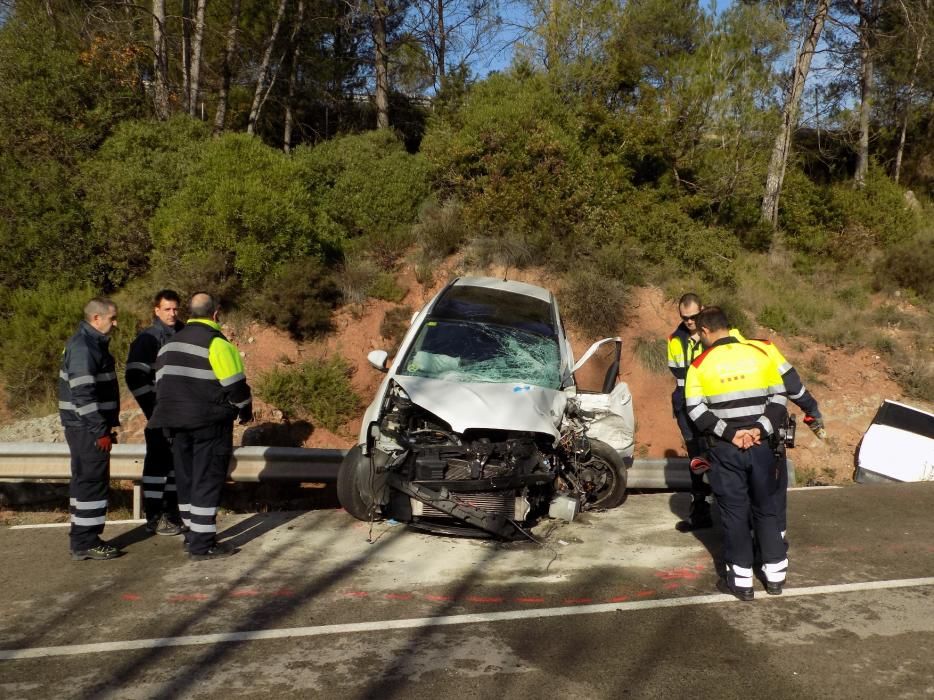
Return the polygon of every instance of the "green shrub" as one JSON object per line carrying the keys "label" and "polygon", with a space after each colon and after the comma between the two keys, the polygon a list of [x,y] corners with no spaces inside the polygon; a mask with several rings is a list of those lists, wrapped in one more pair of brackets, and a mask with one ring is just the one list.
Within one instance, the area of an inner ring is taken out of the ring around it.
{"label": "green shrub", "polygon": [[242,285],[233,262],[234,254],[218,251],[199,251],[188,253],[172,250],[163,250],[154,256],[151,278],[159,281],[159,287],[167,287],[176,290],[181,297],[183,306],[192,294],[202,291],[210,293],[224,308],[229,309],[238,306],[241,302]]}
{"label": "green shrub", "polygon": [[339,249],[342,243],[340,232],[328,218],[313,210],[312,198],[302,184],[298,169],[291,158],[246,134],[228,134],[204,144],[200,159],[191,168],[181,188],[165,200],[156,213],[152,226],[154,241],[161,256],[182,261],[209,253],[221,253],[247,285],[254,285],[281,262],[302,256],[329,256]]}
{"label": "green shrub", "polygon": [[381,337],[388,342],[393,349],[389,354],[394,356],[396,348],[409,328],[412,315],[412,309],[407,306],[401,306],[395,307],[386,311],[380,325],[379,332]]}
{"label": "green shrub", "polygon": [[376,130],[329,140],[313,147],[301,146],[293,154],[299,180],[305,186],[317,208],[335,223],[345,238],[365,236],[375,241],[402,226],[415,221],[420,204],[429,193],[427,172],[421,156],[408,154],[402,142],[386,130]]}
{"label": "green shrub", "polygon": [[784,179],[779,204],[779,224],[791,248],[806,255],[826,255],[829,244],[831,233],[843,229],[843,220],[839,212],[829,205],[829,197],[826,189],[814,183],[797,167],[789,166]]}
{"label": "green shrub", "polygon": [[865,236],[874,245],[889,245],[912,238],[919,231],[919,223],[916,216],[907,205],[904,195],[904,190],[877,167],[870,167],[863,188],[857,189],[848,182],[835,184],[831,189],[831,202],[844,222],[844,237],[838,255],[851,256],[854,249],[846,238]]}
{"label": "green shrub", "polygon": [[426,257],[433,258],[443,258],[457,251],[466,237],[467,232],[463,219],[463,212],[461,204],[454,198],[439,205],[436,201],[430,200],[420,211],[418,221],[414,228],[415,238]]}
{"label": "green shrub", "polygon": [[872,340],[872,348],[881,354],[892,356],[895,353],[897,346],[895,341],[891,337],[880,334],[875,334]]}
{"label": "green shrub", "polygon": [[667,340],[663,338],[647,338],[641,336],[635,339],[634,350],[634,355],[642,366],[654,373],[659,374],[665,374],[669,371],[667,361]]}
{"label": "green shrub", "polygon": [[[62,353],[68,338],[74,333],[83,317],[82,310],[87,301],[95,295],[89,287],[69,288],[60,284],[42,282],[34,290],[21,289],[12,292],[6,301],[11,312],[4,325],[4,331],[0,336],[0,376],[11,407],[15,410],[27,409],[31,404],[54,401]],[[125,358],[114,352],[118,361]]]}
{"label": "green shrub", "polygon": [[934,401],[934,361],[930,360],[928,356],[922,356],[914,355],[908,356],[898,352],[893,363],[893,373],[896,380],[908,396],[926,401]]}
{"label": "green shrub", "polygon": [[934,300],[934,236],[922,236],[912,240],[897,244],[886,251],[884,257],[877,265],[874,272],[876,285],[882,289],[891,289],[899,287],[910,289],[925,299]]}
{"label": "green shrub", "polygon": [[341,356],[333,356],[328,359],[311,360],[294,367],[277,367],[260,376],[256,385],[257,395],[265,402],[275,406],[288,416],[307,415],[329,430],[336,431],[355,414],[360,404],[360,397],[353,391],[350,381],[352,369]]}
{"label": "green shrub", "polygon": [[421,146],[441,197],[455,197],[463,204],[464,220],[468,230],[482,231],[489,242],[476,250],[479,261],[508,258],[514,264],[524,264],[524,260],[553,264],[567,260],[572,241],[585,234],[590,209],[601,207],[600,194],[625,187],[625,179],[617,176],[622,169],[596,152],[588,151],[580,142],[581,127],[574,111],[542,76],[515,77],[496,74],[474,87],[460,111],[449,118],[435,119]]}
{"label": "green shrub", "polygon": [[744,337],[749,338],[756,337],[756,327],[745,310],[741,307],[734,296],[723,298],[715,299],[716,304],[711,304],[718,306],[723,310],[729,321],[732,328],[736,328]]}
{"label": "green shrub", "polygon": [[408,291],[397,283],[394,275],[389,272],[378,272],[370,283],[367,289],[367,295],[370,297],[398,303],[403,299]]}
{"label": "green shrub", "polygon": [[663,198],[659,193],[649,190],[641,190],[628,196],[617,212],[618,221],[610,234],[616,242],[627,242],[638,246],[645,261],[679,275],[696,274],[714,286],[729,289],[735,284],[736,262],[741,252],[736,237],[725,229],[703,225],[693,220],[680,209],[676,202]]}
{"label": "green shrub", "polygon": [[793,317],[781,306],[767,305],[758,313],[757,320],[759,324],[773,330],[783,334],[796,334],[799,330],[799,326]]}
{"label": "green shrub", "polygon": [[250,298],[249,309],[257,318],[289,332],[294,338],[302,339],[328,332],[332,328],[331,321],[332,312],[341,299],[341,292],[334,277],[317,258],[306,257],[283,265],[267,277],[260,293]]}
{"label": "green shrub", "polygon": [[780,203],[779,222],[792,248],[803,256],[802,261],[807,265],[811,256],[830,258],[841,264],[848,266],[861,264],[866,256],[852,254],[856,250],[864,251],[877,247],[888,246],[913,237],[919,230],[918,218],[905,203],[904,190],[885,175],[880,169],[872,167],[868,174],[863,188],[854,188],[852,181],[839,182],[829,186],[817,185],[797,168],[789,168],[784,181]]}
{"label": "green shrub", "polygon": [[626,306],[628,301],[626,291],[622,284],[592,270],[581,268],[567,272],[557,296],[565,317],[586,333],[596,337],[603,337],[615,334],[619,328],[626,320]]}
{"label": "green shrub", "polygon": [[82,165],[80,183],[85,193],[84,206],[88,213],[92,230],[96,238],[108,243],[108,279],[118,286],[148,270],[152,242],[149,228],[151,219],[161,202],[179,189],[191,164],[197,160],[201,144],[211,132],[203,122],[185,116],[175,116],[168,121],[133,121],[121,123],[94,156]]}

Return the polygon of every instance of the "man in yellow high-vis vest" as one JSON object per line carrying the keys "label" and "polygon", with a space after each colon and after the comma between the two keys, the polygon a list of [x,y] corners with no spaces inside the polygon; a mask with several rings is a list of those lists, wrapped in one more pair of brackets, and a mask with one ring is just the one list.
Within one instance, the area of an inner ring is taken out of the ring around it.
{"label": "man in yellow high-vis vest", "polygon": [[764,351],[730,336],[727,317],[717,306],[703,309],[697,319],[700,339],[706,349],[688,368],[685,381],[685,398],[688,415],[707,443],[711,466],[709,472],[710,484],[716,498],[724,532],[723,553],[725,576],[718,585],[741,600],[753,600],[754,557],[751,521],[761,551],[763,576],[768,594],[781,594],[788,565],[786,550],[779,527],[778,500],[775,496],[779,481],[778,464],[770,444],[774,440],[787,412],[787,394],[777,367]]}

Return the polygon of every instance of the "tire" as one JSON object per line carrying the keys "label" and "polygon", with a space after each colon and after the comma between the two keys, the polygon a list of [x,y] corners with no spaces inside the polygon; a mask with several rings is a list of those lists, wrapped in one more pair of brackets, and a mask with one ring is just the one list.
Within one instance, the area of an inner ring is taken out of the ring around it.
{"label": "tire", "polygon": [[582,482],[593,484],[593,490],[589,492],[583,506],[584,510],[608,509],[617,507],[625,501],[628,470],[625,463],[616,450],[602,441],[590,439],[590,459],[585,463],[580,465],[578,475]]}
{"label": "tire", "polygon": [[367,521],[378,514],[378,507],[375,507],[371,499],[365,497],[361,491],[361,486],[365,484],[370,468],[370,459],[362,453],[362,446],[358,445],[349,451],[344,458],[339,469],[337,480],[337,496],[341,506],[351,515],[358,520]]}

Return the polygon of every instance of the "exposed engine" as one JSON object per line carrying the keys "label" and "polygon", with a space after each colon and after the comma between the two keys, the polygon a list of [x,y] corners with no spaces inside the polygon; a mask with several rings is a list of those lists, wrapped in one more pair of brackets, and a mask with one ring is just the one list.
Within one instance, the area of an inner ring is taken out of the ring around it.
{"label": "exposed engine", "polygon": [[574,512],[587,506],[589,496],[607,477],[587,464],[592,461],[585,425],[572,415],[565,422],[557,445],[552,435],[500,430],[467,431],[463,434],[454,433],[442,420],[413,403],[398,386],[393,385],[387,393],[379,422],[371,426],[369,446],[386,475],[384,491],[374,497],[388,506],[393,517],[433,530],[452,531],[454,521],[462,520],[489,533],[514,538],[521,525],[547,512],[557,496],[562,496]]}

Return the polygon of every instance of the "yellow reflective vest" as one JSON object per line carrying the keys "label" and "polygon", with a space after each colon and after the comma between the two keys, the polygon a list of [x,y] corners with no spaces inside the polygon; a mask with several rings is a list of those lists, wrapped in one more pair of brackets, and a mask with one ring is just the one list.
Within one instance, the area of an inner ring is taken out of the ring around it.
{"label": "yellow reflective vest", "polygon": [[776,365],[764,350],[730,336],[719,340],[692,362],[687,371],[685,387],[686,404],[688,415],[700,432],[731,441],[738,429],[758,427],[764,436],[771,436],[783,424],[787,410],[787,393]]}

